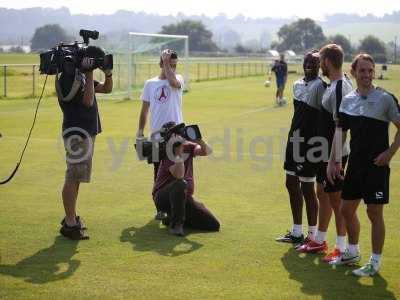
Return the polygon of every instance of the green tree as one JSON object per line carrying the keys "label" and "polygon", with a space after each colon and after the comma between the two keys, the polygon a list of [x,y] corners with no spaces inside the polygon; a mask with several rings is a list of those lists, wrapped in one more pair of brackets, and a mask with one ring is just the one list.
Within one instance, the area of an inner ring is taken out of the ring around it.
{"label": "green tree", "polygon": [[22,47],[20,46],[13,46],[15,47],[11,47],[9,50],[9,52],[14,53],[24,53],[24,51]]}
{"label": "green tree", "polygon": [[63,41],[68,41],[69,37],[65,31],[60,25],[56,24],[48,24],[43,26],[36,29],[34,34],[31,40],[31,51],[35,51],[52,48],[59,43]]}
{"label": "green tree", "polygon": [[243,46],[242,44],[237,44],[234,49],[236,53],[244,54],[245,53],[250,53],[254,51],[251,48]]}
{"label": "green tree", "polygon": [[287,24],[281,27],[277,33],[280,41],[280,43],[277,47],[279,51],[289,50],[293,50],[297,52],[303,52],[309,49],[319,47],[327,40],[323,32],[321,27],[313,20],[309,18],[300,19],[290,24]]}
{"label": "green tree", "polygon": [[189,35],[189,47],[190,51],[205,51],[210,52],[219,50],[215,43],[212,40],[212,32],[206,29],[203,23],[199,21],[185,20],[178,23],[163,26],[161,32],[162,34]]}
{"label": "green tree", "polygon": [[365,53],[367,53],[373,56],[376,62],[381,63],[385,63],[387,60],[385,43],[376,37],[372,35],[369,35],[360,41],[359,51]]}
{"label": "green tree", "polygon": [[336,35],[329,37],[329,42],[332,43],[336,44],[341,46],[344,52],[345,60],[350,61],[352,58],[354,50],[351,45],[350,40],[343,35],[339,34],[336,34]]}

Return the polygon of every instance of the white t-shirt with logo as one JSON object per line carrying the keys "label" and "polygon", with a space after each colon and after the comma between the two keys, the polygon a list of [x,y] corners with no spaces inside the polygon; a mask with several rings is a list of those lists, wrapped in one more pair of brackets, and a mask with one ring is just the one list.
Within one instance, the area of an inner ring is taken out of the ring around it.
{"label": "white t-shirt with logo", "polygon": [[178,124],[183,122],[182,111],[182,98],[184,83],[183,77],[177,73],[175,78],[181,83],[181,88],[175,88],[171,87],[167,79],[163,80],[156,77],[150,79],[146,81],[143,90],[141,97],[141,100],[150,103],[150,125],[152,133],[159,130],[165,123],[173,121]]}

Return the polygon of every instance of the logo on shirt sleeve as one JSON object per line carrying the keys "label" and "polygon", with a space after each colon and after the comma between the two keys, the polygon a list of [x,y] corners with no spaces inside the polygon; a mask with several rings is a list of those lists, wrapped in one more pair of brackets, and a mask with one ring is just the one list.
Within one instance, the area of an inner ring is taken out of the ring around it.
{"label": "logo on shirt sleeve", "polygon": [[155,100],[160,103],[164,103],[168,101],[170,97],[171,91],[170,87],[167,85],[162,85],[157,88],[155,94]]}

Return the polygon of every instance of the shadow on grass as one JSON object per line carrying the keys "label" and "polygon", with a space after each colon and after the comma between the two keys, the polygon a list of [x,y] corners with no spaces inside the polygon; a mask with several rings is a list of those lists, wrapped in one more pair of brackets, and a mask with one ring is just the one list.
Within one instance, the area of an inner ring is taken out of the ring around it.
{"label": "shadow on grass", "polygon": [[36,284],[43,284],[54,281],[62,280],[71,276],[78,268],[81,261],[72,259],[72,258],[77,252],[78,241],[74,241],[68,240],[58,235],[55,240],[53,245],[47,248],[41,250],[29,257],[22,260],[15,265],[6,265],[0,264],[0,275],[6,275],[24,279],[28,282]]}
{"label": "shadow on grass", "polygon": [[289,278],[297,281],[302,284],[301,290],[305,295],[321,296],[322,299],[396,299],[393,293],[387,290],[387,281],[382,277],[379,274],[371,278],[367,278],[361,279],[351,274],[353,268],[346,266],[340,266],[334,267],[322,262],[321,257],[314,254],[307,255],[298,253],[295,249],[291,248],[285,253],[281,259],[283,265],[289,273]]}
{"label": "shadow on grass", "polygon": [[164,256],[172,256],[172,257],[190,253],[197,250],[203,246],[202,244],[189,240],[185,237],[179,237],[168,234],[167,228],[160,229],[159,221],[152,220],[142,227],[137,228],[135,227],[130,227],[123,230],[121,234],[120,241],[123,242],[129,242],[132,244],[135,251],[154,252]]}

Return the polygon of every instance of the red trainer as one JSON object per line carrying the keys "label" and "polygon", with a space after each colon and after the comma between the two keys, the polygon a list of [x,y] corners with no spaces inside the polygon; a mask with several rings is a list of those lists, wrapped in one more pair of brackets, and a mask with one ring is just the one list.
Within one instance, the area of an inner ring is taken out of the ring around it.
{"label": "red trainer", "polygon": [[339,257],[340,257],[341,253],[339,249],[338,248],[334,248],[334,250],[330,253],[326,255],[323,259],[324,262],[328,263],[335,260]]}
{"label": "red trainer", "polygon": [[314,241],[310,240],[309,242],[305,244],[298,248],[296,249],[300,252],[305,253],[320,253],[324,252],[324,253],[328,250],[328,246],[325,240],[322,244],[320,244]]}
{"label": "red trainer", "polygon": [[297,250],[304,245],[310,242],[312,240],[307,236],[302,243],[297,244],[293,247]]}

